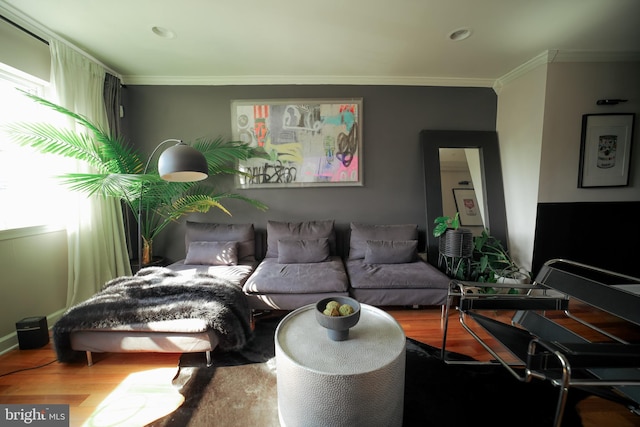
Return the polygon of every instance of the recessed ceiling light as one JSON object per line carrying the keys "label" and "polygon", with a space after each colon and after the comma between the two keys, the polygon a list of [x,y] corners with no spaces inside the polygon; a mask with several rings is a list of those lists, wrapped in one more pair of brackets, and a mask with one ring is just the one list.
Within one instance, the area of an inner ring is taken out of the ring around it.
{"label": "recessed ceiling light", "polygon": [[448,38],[453,41],[461,41],[466,39],[470,37],[472,33],[471,29],[467,28],[460,28],[449,33]]}
{"label": "recessed ceiling light", "polygon": [[171,30],[163,27],[155,26],[153,27],[152,28],[152,32],[158,36],[164,38],[168,39],[172,39],[176,37],[176,34]]}

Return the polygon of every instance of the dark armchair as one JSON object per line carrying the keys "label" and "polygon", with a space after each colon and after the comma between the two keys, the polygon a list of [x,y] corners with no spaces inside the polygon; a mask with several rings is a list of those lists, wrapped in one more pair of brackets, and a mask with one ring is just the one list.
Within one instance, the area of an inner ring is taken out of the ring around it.
{"label": "dark armchair", "polygon": [[[574,298],[640,327],[640,279],[565,260],[553,260],[546,263],[531,285],[518,285],[522,293],[515,294],[485,293],[477,292],[484,287],[514,287],[514,285],[488,284],[453,280],[450,284],[444,322],[444,331],[441,357],[447,363],[462,363],[447,359],[446,347],[449,311],[455,304],[462,325],[495,359],[495,363],[500,363],[519,380],[528,382],[535,378],[548,381],[559,388],[554,426],[560,427],[569,389],[575,387],[624,404],[640,416],[640,344],[628,342],[572,314],[569,309],[569,301]],[[546,314],[553,311],[561,313],[602,338],[589,340],[576,331],[560,324]],[[486,315],[485,310],[514,310],[510,325]]]}

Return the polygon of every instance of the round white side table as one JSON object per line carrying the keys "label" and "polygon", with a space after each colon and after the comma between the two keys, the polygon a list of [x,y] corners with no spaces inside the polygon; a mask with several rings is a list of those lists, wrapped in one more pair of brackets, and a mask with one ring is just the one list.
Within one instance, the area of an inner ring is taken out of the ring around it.
{"label": "round white side table", "polygon": [[404,331],[395,319],[386,312],[362,303],[359,324],[351,328],[348,341],[333,341],[328,338],[326,329],[320,326],[315,319],[315,305],[311,304],[293,311],[282,320],[275,333],[275,345],[279,418],[282,426],[291,427],[333,426],[364,427],[380,426],[389,427],[402,425],[404,398],[405,352],[406,340]]}

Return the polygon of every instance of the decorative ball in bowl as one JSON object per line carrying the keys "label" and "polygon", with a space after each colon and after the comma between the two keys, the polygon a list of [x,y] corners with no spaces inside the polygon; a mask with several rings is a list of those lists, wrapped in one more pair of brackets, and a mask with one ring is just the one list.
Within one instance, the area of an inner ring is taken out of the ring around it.
{"label": "decorative ball in bowl", "polygon": [[334,341],[343,341],[348,339],[349,333],[349,329],[356,325],[359,321],[361,308],[359,302],[352,298],[340,296],[335,296],[322,299],[316,305],[316,318],[319,324],[327,329],[328,337]]}

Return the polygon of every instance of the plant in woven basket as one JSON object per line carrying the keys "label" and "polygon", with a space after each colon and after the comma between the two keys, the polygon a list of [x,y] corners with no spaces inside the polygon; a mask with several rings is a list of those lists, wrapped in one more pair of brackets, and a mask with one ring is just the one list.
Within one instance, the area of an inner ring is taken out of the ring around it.
{"label": "plant in woven basket", "polygon": [[434,220],[435,226],[433,230],[433,236],[439,238],[439,250],[440,256],[445,258],[447,274],[455,278],[464,280],[468,278],[469,262],[473,249],[473,233],[468,229],[464,228],[460,228],[459,211],[453,217],[443,216],[439,217]]}

